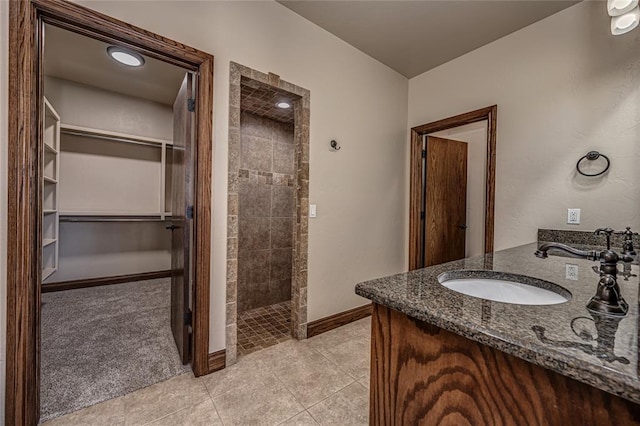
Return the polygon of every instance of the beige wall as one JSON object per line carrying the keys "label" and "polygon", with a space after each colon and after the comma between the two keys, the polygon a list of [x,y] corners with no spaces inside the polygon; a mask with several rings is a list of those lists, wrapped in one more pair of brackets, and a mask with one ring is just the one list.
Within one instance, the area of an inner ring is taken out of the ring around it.
{"label": "beige wall", "polygon": [[[318,205],[318,218],[310,221],[309,243],[308,314],[312,321],[368,302],[354,294],[354,285],[360,281],[402,271],[406,268],[404,234],[406,223],[404,211],[406,180],[403,173],[407,104],[407,79],[275,2],[110,2],[89,1],[80,3],[110,15],[206,51],[215,54],[213,234],[210,352],[224,348],[224,314],[226,262],[226,212],[229,61],[234,61],[261,71],[276,73],[284,79],[311,91],[310,201]],[[342,151],[329,151],[329,141],[335,138],[342,144]]]}
{"label": "beige wall", "polygon": [[45,77],[45,94],[61,117],[62,123],[140,136],[169,140],[173,140],[173,107],[155,102],[93,87],[53,77]]}
{"label": "beige wall", "polygon": [[[60,154],[60,184],[59,205],[60,211],[160,212],[161,149],[157,148],[103,141],[87,141],[82,137],[65,135]],[[47,283],[70,280],[166,270],[170,269],[170,235],[162,222],[132,223],[78,223],[60,222],[58,270],[47,279]],[[45,94],[60,116],[62,123],[147,137],[172,140],[173,111],[169,106],[48,76],[45,80]],[[96,155],[96,144],[100,144],[102,155]]]}
{"label": "beige wall", "polygon": [[[638,183],[640,179],[640,53],[640,30],[618,37],[611,36],[609,28],[610,20],[601,2],[583,2],[414,78],[409,81],[409,126],[414,126],[495,104],[498,108],[495,237],[495,248],[500,249],[535,241],[537,228],[591,230],[603,226],[640,228]],[[600,150],[612,159],[611,171],[603,178],[583,178],[575,173],[575,162],[589,150]],[[582,224],[566,225],[567,208],[582,208]]]}
{"label": "beige wall", "polygon": [[486,179],[487,120],[480,122],[458,127],[429,135],[461,141],[467,143],[467,174],[466,221],[465,256],[469,257],[484,254],[485,185]]}

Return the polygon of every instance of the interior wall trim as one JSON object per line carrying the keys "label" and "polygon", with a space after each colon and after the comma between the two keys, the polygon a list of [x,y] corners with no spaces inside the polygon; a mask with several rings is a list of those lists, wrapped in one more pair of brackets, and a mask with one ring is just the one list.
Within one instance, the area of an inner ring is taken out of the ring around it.
{"label": "interior wall trim", "polygon": [[486,120],[487,124],[487,143],[485,189],[485,236],[484,253],[491,253],[494,249],[495,180],[497,123],[497,104],[455,116],[411,128],[410,139],[411,148],[410,159],[410,200],[409,223],[409,271],[419,268],[421,264],[421,208],[420,204],[422,181],[421,163],[422,157],[422,146],[421,142],[424,135]]}
{"label": "interior wall trim", "polygon": [[209,374],[222,369],[226,368],[226,350],[223,349],[212,353],[208,354],[208,372]]}
{"label": "interior wall trim", "polygon": [[9,68],[8,147],[7,284],[5,425],[37,425],[39,419],[40,323],[41,282],[40,275],[42,199],[40,185],[42,162],[39,143],[42,116],[40,101],[42,97],[42,25],[47,23],[112,44],[117,44],[197,73],[198,79],[195,117],[194,174],[194,270],[192,367],[196,377],[208,373],[210,271],[212,162],[213,142],[213,94],[214,60],[212,55],[70,2],[62,0],[26,0],[9,2]]}
{"label": "interior wall trim", "polygon": [[372,311],[372,303],[345,311],[310,322],[308,325],[307,334],[309,338],[329,331],[334,329],[367,317],[371,315]]}
{"label": "interior wall trim", "polygon": [[117,284],[131,282],[163,278],[171,277],[172,270],[162,270],[164,271],[159,271],[139,273],[122,275],[73,280],[63,281],[51,283],[43,283],[41,289],[41,293],[46,293],[67,290],[100,286]]}

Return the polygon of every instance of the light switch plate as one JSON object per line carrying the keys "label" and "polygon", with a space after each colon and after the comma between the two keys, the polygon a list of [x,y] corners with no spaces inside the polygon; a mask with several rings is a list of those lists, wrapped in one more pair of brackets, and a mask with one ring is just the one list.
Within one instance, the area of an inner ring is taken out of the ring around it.
{"label": "light switch plate", "polygon": [[566,264],[566,279],[571,280],[578,280],[578,266],[576,265],[570,264]]}
{"label": "light switch plate", "polygon": [[309,207],[309,217],[312,218],[316,218],[317,216],[317,205],[315,204],[310,204]]}
{"label": "light switch plate", "polygon": [[568,209],[567,223],[570,224],[580,224],[580,209]]}

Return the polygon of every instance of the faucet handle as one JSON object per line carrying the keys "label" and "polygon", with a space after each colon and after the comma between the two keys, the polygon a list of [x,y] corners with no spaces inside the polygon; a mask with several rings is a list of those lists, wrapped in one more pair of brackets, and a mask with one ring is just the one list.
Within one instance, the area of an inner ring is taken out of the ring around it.
{"label": "faucet handle", "polygon": [[619,231],[615,232],[615,234],[624,236],[624,239],[622,247],[625,254],[633,256],[637,255],[634,249],[633,244],[633,239],[634,235],[640,235],[636,232],[632,232],[630,227],[626,227],[626,231]]}
{"label": "faucet handle", "polygon": [[607,250],[610,250],[611,246],[610,242],[611,236],[614,232],[615,231],[611,228],[607,227],[608,228],[599,228],[594,231],[594,235],[606,235],[607,243]]}
{"label": "faucet handle", "polygon": [[639,235],[638,232],[635,232],[631,231],[631,227],[627,226],[625,230],[623,231],[616,231],[613,233],[620,235],[625,235],[626,238],[630,238],[635,235]]}
{"label": "faucet handle", "polygon": [[633,262],[634,260],[635,259],[631,256],[626,254],[621,254],[620,257],[619,261],[627,263]]}

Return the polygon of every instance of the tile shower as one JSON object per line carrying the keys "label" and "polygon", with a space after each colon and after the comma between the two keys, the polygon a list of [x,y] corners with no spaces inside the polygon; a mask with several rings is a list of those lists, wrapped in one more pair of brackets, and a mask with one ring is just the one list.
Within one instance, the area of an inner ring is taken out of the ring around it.
{"label": "tile shower", "polygon": [[[294,181],[295,169],[294,124],[280,121],[242,111],[240,119],[241,149],[238,186],[239,214],[237,310],[238,308],[238,351],[240,355],[274,344],[290,336],[290,309],[293,253],[293,230],[296,214]],[[289,323],[283,323],[284,319],[289,319]]]}
{"label": "tile shower", "polygon": [[[307,295],[308,243],[310,91],[284,80],[272,73],[264,73],[231,61],[229,79],[229,146],[227,240],[225,358],[227,366],[234,364],[240,355],[271,345],[284,339],[305,339],[307,335]],[[291,211],[294,215],[276,216],[272,227],[272,215],[260,212],[279,210],[290,201],[289,191],[292,191]],[[288,241],[288,231],[284,224],[291,218],[291,264],[287,265],[288,257],[283,246],[275,241]],[[244,201],[244,213],[240,212],[241,182],[243,194],[254,190],[263,194],[252,201]],[[272,302],[284,294],[291,297],[286,301],[253,309],[259,301]],[[249,263],[262,261],[262,270],[241,263],[248,259]],[[285,101],[292,106],[287,109],[275,108],[276,104]],[[241,229],[241,221],[244,225],[253,222],[253,228]],[[262,259],[249,256],[247,251],[262,255]],[[290,280],[291,285],[285,289],[281,284]],[[264,295],[255,289],[267,289]],[[241,232],[244,245],[240,249]],[[263,187],[248,185],[260,183]],[[285,147],[293,150],[293,159],[290,152]],[[271,191],[266,191],[265,186],[270,186]],[[260,122],[268,124],[261,128]],[[255,290],[246,294],[246,289]],[[290,278],[286,278],[288,269]]]}

